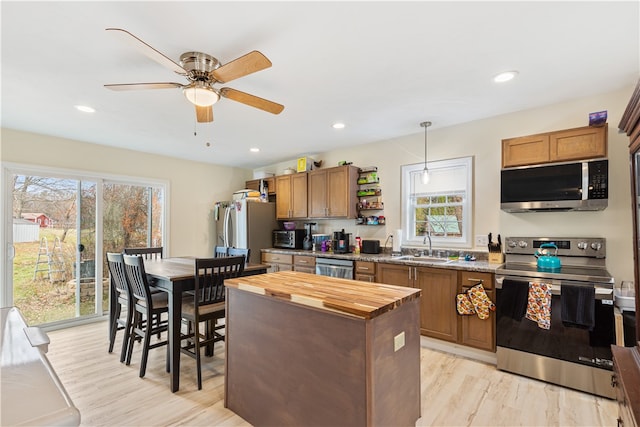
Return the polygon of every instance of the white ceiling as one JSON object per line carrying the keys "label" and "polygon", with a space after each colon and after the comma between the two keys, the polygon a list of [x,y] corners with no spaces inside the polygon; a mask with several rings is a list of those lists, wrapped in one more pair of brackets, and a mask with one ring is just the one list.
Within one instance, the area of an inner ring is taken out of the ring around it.
{"label": "white ceiling", "polygon": [[[396,2],[366,1],[346,2],[241,2],[120,2],[1,1],[2,127],[11,128],[211,163],[253,168],[305,155],[423,132],[418,123],[429,119],[435,129],[483,118],[615,90],[634,84],[640,74],[639,2],[540,2]],[[126,29],[178,63],[181,53],[194,50],[212,54],[224,64],[252,50],[259,50],[272,61],[273,67],[231,82],[227,86],[286,105],[281,115],[272,115],[225,98],[214,106],[214,123],[196,125],[194,110],[178,89],[146,91],[113,92],[102,87],[105,83],[184,82],[180,77],[151,60],[111,32],[104,31],[108,26]],[[491,78],[499,71],[518,69],[518,79],[499,86]],[[76,104],[90,105],[98,111],[90,115],[73,109]],[[330,125],[336,121],[346,122],[346,128],[337,132]],[[260,147],[261,153],[249,153],[250,147]]]}

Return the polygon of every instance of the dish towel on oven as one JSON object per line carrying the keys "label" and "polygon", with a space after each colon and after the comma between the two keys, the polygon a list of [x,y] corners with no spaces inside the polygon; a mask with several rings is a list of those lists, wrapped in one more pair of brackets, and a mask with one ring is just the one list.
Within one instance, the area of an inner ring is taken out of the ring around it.
{"label": "dish towel on oven", "polygon": [[595,324],[595,288],[591,286],[572,286],[563,284],[561,288],[561,318],[564,326],[581,328],[593,331]]}
{"label": "dish towel on oven", "polygon": [[539,328],[546,329],[550,329],[551,311],[551,284],[533,282],[529,284],[528,304],[527,305],[526,318],[537,323]]}

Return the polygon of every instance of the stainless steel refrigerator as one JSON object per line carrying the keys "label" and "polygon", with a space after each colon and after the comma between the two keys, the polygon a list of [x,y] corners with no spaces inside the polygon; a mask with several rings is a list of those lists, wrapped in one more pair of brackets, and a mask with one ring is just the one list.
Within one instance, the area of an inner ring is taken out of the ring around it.
{"label": "stainless steel refrigerator", "polygon": [[261,263],[261,249],[272,247],[272,231],[278,229],[276,217],[275,203],[244,200],[216,203],[216,210],[214,214],[216,223],[216,245],[250,249],[250,263]]}

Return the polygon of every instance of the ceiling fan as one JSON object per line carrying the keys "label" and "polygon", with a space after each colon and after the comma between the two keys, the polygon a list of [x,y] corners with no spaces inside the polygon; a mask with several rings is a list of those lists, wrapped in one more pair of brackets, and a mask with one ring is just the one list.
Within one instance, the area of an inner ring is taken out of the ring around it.
{"label": "ceiling fan", "polygon": [[195,105],[197,122],[213,122],[213,105],[222,97],[227,98],[277,115],[285,109],[283,105],[227,87],[217,88],[213,86],[219,83],[223,84],[258,71],[271,67],[271,62],[261,53],[256,50],[223,65],[214,57],[205,53],[197,52],[185,52],[180,57],[180,63],[175,62],[134,35],[125,30],[117,28],[109,28],[105,30],[116,32],[123,35],[146,55],[160,64],[180,75],[185,77],[189,82],[185,84],[174,82],[110,84],[103,85],[109,89],[117,91],[148,89],[159,89],[180,88],[187,99]]}

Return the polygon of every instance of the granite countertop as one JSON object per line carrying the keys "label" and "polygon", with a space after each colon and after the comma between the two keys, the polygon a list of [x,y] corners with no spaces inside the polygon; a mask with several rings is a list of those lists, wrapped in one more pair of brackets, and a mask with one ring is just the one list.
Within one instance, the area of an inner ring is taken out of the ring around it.
{"label": "granite countertop", "polygon": [[421,293],[419,289],[382,284],[363,282],[292,271],[282,271],[273,273],[234,278],[225,280],[225,286],[243,291],[250,292],[324,310],[337,312],[366,319],[370,319],[392,310],[407,302],[420,298]]}
{"label": "granite countertop", "polygon": [[342,254],[338,254],[330,252],[315,252],[307,250],[299,250],[270,248],[268,249],[262,249],[262,252],[289,255],[297,255],[349,260],[356,261],[374,262],[378,263],[380,262],[412,266],[421,266],[460,270],[495,273],[496,269],[504,264],[493,264],[483,260],[474,261],[454,260],[449,260],[445,258],[438,259],[412,258],[393,256],[387,253],[375,254],[356,254],[352,253]]}

